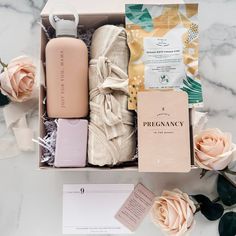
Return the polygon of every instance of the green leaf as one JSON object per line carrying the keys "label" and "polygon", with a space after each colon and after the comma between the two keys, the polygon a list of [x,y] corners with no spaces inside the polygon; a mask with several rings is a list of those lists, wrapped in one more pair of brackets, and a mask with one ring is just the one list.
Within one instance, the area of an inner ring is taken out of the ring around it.
{"label": "green leaf", "polygon": [[201,212],[208,220],[213,221],[218,219],[223,215],[224,209],[222,205],[218,203],[213,203],[209,198],[204,195],[198,194],[200,195],[195,195],[193,196],[200,205],[200,210]]}
{"label": "green leaf", "polygon": [[222,202],[227,206],[230,206],[236,204],[236,189],[224,176],[220,175],[218,176],[217,185],[217,191],[220,197]]}
{"label": "green leaf", "polygon": [[236,234],[236,213],[234,212],[228,212],[224,214],[219,223],[218,229],[220,236],[235,236]]}
{"label": "green leaf", "polygon": [[0,107],[3,106],[4,106],[10,103],[10,101],[7,96],[3,95],[0,91]]}

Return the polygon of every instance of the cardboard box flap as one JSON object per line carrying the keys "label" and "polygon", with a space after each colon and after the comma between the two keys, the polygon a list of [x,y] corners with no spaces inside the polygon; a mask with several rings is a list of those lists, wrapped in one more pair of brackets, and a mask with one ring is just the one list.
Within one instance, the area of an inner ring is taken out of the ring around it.
{"label": "cardboard box flap", "polygon": [[[60,15],[71,14],[71,11],[65,6],[71,5],[80,15],[101,14],[118,14],[116,13],[124,14],[125,9],[125,5],[126,3],[133,4],[131,3],[138,4],[153,4],[155,3],[151,0],[98,0],[48,0],[48,1],[43,9],[41,13],[41,17],[44,17],[49,15],[52,10],[57,14]],[[183,1],[179,0],[158,0],[154,2],[156,3],[154,4],[159,4],[166,3],[164,4],[173,3],[171,4],[178,3],[183,3]]]}

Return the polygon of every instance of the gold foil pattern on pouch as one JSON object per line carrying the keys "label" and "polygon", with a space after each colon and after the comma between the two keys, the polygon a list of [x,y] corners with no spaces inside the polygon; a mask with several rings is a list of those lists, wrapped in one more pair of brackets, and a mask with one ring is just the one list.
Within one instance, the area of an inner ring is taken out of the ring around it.
{"label": "gold foil pattern on pouch", "polygon": [[[145,86],[145,63],[143,59],[144,57],[144,39],[148,37],[163,37],[170,32],[178,27],[183,27],[182,34],[178,36],[182,39],[183,53],[183,61],[185,65],[186,74],[195,79],[199,80],[198,71],[198,49],[199,45],[198,34],[199,36],[198,26],[194,17],[196,17],[198,12],[198,4],[172,4],[168,5],[143,5],[142,9],[135,9],[133,12],[133,17],[131,20],[126,11],[126,21],[127,41],[130,51],[130,58],[128,71],[129,75],[129,97],[128,108],[134,111],[137,107],[137,95],[138,91],[148,90]],[[147,21],[148,14],[151,16],[150,22]],[[148,27],[154,26],[151,30],[145,26],[146,22]],[[145,7],[149,12],[144,12]],[[141,21],[143,16],[143,22]]]}

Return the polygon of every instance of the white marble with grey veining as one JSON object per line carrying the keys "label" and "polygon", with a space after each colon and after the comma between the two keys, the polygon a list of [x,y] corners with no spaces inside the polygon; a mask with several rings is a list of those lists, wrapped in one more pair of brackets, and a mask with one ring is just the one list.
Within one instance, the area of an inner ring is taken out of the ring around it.
{"label": "white marble with grey veining", "polygon": [[[140,174],[132,172],[121,173],[101,172],[73,172],[41,171],[37,170],[37,157],[36,153],[23,153],[7,159],[0,159],[0,236],[62,236],[62,185],[66,183],[133,183],[142,182],[158,194],[164,189],[169,189],[177,187],[189,193],[204,193],[214,198],[215,192],[215,175],[208,176],[199,180],[199,169],[187,174]],[[236,13],[236,0],[198,0],[186,2],[200,2],[199,16],[200,22],[200,71],[203,82],[205,105],[204,110],[209,112],[209,127],[216,127],[232,133],[236,143]],[[17,55],[26,54],[38,58],[39,50],[39,27],[37,23],[41,10],[46,0],[0,0],[0,57],[6,62]],[[196,225],[191,234],[195,236],[204,235],[217,236],[218,222],[208,222],[199,213],[196,217]],[[146,235],[151,236],[162,235],[147,217],[135,235],[140,236]],[[0,136],[8,137],[13,139],[12,134],[6,130],[1,108],[0,111]],[[36,129],[37,111],[29,117],[31,127]]]}

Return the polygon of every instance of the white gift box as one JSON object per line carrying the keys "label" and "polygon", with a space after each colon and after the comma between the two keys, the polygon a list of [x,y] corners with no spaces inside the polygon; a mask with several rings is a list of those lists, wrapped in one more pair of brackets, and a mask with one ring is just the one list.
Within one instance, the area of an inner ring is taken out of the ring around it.
{"label": "white gift box", "polygon": [[[49,0],[43,9],[41,13],[41,18],[42,24],[46,27],[50,25],[49,20],[49,15],[53,10],[53,13],[59,16],[62,16],[63,19],[72,19],[72,15],[71,10],[78,12],[79,16],[79,27],[92,28],[96,28],[105,24],[125,24],[125,15],[124,15],[126,3],[143,3],[147,4],[168,3],[184,3],[179,0],[111,0],[97,0],[99,1],[91,0]],[[39,145],[39,168],[42,169],[62,170],[79,171],[138,171],[138,166],[121,167],[113,168],[96,167],[74,168],[54,168],[47,165],[41,162],[42,151],[42,147]],[[44,66],[42,66],[40,77],[40,92],[39,99],[40,133],[40,137],[43,138],[45,133],[43,124],[42,117],[46,110],[46,106],[43,102],[45,97],[45,70]],[[42,28],[41,33],[41,60],[43,65],[45,64],[45,47],[48,41],[44,31]],[[64,7],[69,5],[71,7]]]}

